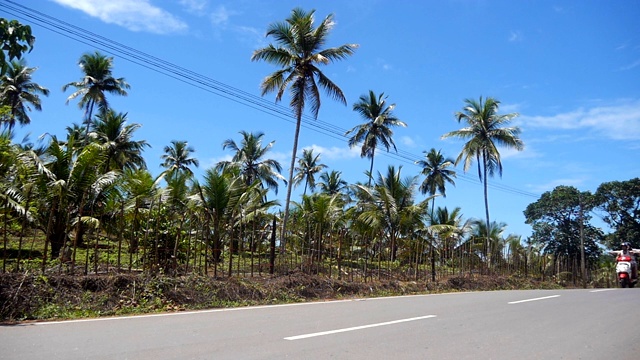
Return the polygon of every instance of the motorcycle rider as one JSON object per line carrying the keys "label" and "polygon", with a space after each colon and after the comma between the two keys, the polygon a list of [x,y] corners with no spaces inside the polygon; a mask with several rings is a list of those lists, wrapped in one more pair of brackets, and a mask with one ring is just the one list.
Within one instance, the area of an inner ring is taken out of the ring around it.
{"label": "motorcycle rider", "polygon": [[629,256],[631,259],[632,279],[638,279],[638,270],[637,265],[636,256],[640,254],[640,249],[633,249],[628,241],[621,244],[621,250],[613,250],[609,252],[613,255],[620,256],[625,255]]}

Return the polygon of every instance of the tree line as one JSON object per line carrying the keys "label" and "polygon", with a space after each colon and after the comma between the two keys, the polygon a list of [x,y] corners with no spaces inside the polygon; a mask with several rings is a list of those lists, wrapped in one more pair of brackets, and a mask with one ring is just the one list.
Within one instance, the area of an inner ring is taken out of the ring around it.
{"label": "tree line", "polygon": [[[396,150],[392,128],[408,125],[394,115],[395,104],[389,104],[387,95],[370,90],[352,106],[365,122],[348,131],[350,147],[358,147],[370,163],[366,182],[351,184],[342,179],[340,171],[329,169],[312,149],[305,149],[297,156],[301,117],[306,110],[316,118],[320,109],[320,89],[339,102],[347,104],[341,89],[322,72],[321,67],[355,54],[357,44],[324,48],[334,23],[330,14],[316,26],[313,12],[296,8],[286,20],[268,25],[267,34],[275,42],[254,52],[251,59],[274,64],[279,68],[262,81],[262,95],[276,92],[276,101],[281,101],[287,91],[297,121],[288,178],[283,177],[281,164],[268,156],[273,145],[262,132],[240,131],[240,138],[223,141],[222,149],[231,151],[232,158],[204,171],[203,179],[197,179],[192,170],[200,165],[187,141],[175,140],[165,147],[161,158],[164,171],[156,178],[148,172],[143,154],[148,142],[134,139],[140,124],[128,122],[127,115],[109,107],[108,96],[126,96],[131,87],[124,78],[113,76],[113,59],[98,52],[83,54],[78,61],[83,77],[62,86],[63,91],[73,90],[66,102],[76,101],[83,113],[81,124],[71,124],[63,140],[51,135],[43,148],[13,142],[12,129],[30,124],[29,111],[42,109],[40,96],[48,96],[49,90],[31,81],[35,68],[28,67],[22,56],[32,50],[35,40],[29,26],[0,18],[3,45],[1,95],[0,177],[3,244],[3,272],[30,269],[77,273],[125,271],[177,274],[195,272],[220,276],[301,271],[366,281],[377,276],[436,280],[437,276],[485,273],[543,277],[563,273],[576,274],[575,229],[582,224],[587,233],[588,270],[601,269],[599,244],[623,237],[638,241],[638,184],[608,183],[594,195],[560,186],[524,210],[535,231],[529,239],[506,233],[506,224],[490,220],[487,179],[503,172],[499,147],[523,150],[520,129],[509,124],[518,114],[499,114],[499,100],[492,98],[466,99],[456,118],[463,127],[442,136],[465,141],[455,161],[432,147],[418,163],[421,174],[406,174],[401,166],[374,171],[375,152]],[[484,191],[485,219],[465,219],[460,208],[450,209],[435,206],[437,196],[446,196],[446,186],[455,184],[455,166],[461,163],[465,172],[475,164]],[[607,215],[602,219],[616,231],[607,236],[589,223],[590,211],[598,207]],[[288,187],[283,212],[277,200],[269,199],[282,183]],[[294,186],[305,186],[300,199],[290,199]]]}

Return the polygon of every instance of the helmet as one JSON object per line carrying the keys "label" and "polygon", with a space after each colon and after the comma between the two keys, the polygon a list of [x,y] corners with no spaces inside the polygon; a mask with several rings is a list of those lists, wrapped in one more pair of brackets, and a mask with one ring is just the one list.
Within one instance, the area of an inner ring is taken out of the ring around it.
{"label": "helmet", "polygon": [[625,246],[629,248],[631,247],[629,242],[624,242],[620,245],[623,247],[625,247]]}

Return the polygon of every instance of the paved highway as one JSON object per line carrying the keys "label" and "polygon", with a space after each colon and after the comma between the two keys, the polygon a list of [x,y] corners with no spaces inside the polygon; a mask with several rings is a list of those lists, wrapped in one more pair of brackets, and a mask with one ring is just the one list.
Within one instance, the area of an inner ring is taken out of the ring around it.
{"label": "paved highway", "polygon": [[133,360],[192,359],[497,359],[640,359],[640,289],[582,290],[543,290],[458,293],[312,303],[191,312],[59,322],[48,322],[0,327],[0,359],[52,360],[89,359],[129,359]]}

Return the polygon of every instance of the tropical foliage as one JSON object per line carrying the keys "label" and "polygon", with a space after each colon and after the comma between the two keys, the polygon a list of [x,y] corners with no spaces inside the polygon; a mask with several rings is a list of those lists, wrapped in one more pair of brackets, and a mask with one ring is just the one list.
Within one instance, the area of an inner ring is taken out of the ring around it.
{"label": "tropical foliage", "polygon": [[[292,109],[297,119],[289,177],[286,182],[279,162],[269,156],[276,143],[266,141],[263,132],[241,131],[239,140],[227,139],[221,148],[231,151],[231,159],[203,169],[201,178],[195,170],[200,164],[187,140],[172,140],[156,163],[163,170],[156,177],[148,170],[144,152],[150,145],[137,137],[141,125],[129,121],[127,113],[110,108],[109,95],[126,95],[129,84],[112,74],[114,60],[96,52],[81,56],[82,80],[64,85],[75,90],[67,100],[78,99],[84,124],[68,126],[65,136],[45,136],[43,149],[14,142],[9,125],[0,135],[0,215],[3,238],[2,270],[50,273],[102,273],[122,271],[177,275],[194,273],[224,277],[297,271],[361,281],[385,278],[438,281],[446,276],[474,276],[480,272],[544,278],[567,272],[577,275],[581,238],[584,242],[590,272],[602,264],[598,245],[604,241],[604,233],[590,222],[593,211],[602,211],[604,220],[614,229],[610,239],[634,239],[638,233],[638,179],[603,184],[594,195],[569,187],[557,187],[526,208],[525,214],[535,233],[528,239],[507,232],[507,224],[488,219],[487,178],[503,171],[498,146],[522,150],[518,127],[506,127],[515,114],[499,115],[497,99],[466,100],[466,107],[455,116],[467,126],[443,136],[466,140],[455,162],[433,148],[415,163],[421,168],[415,172],[392,164],[374,174],[375,150],[395,148],[392,128],[406,124],[397,118],[383,93],[364,94],[352,107],[366,122],[353,128],[348,146],[361,146],[361,155],[370,159],[367,183],[348,183],[339,171],[321,162],[321,155],[308,148],[297,158],[297,140],[303,112],[308,109],[315,118],[320,108],[320,87],[337,101],[347,104],[342,90],[321,72],[319,66],[351,56],[357,46],[353,44],[324,48],[334,23],[330,15],[315,26],[314,13],[296,9],[286,21],[272,24],[266,32],[276,43],[255,51],[252,60],[263,60],[281,67],[262,81],[263,94],[275,92],[277,102],[289,89]],[[46,89],[30,81],[30,68],[20,62],[12,62],[2,80],[3,119],[8,117],[27,127],[29,107],[40,110],[40,95],[47,95]],[[466,215],[461,207],[435,207],[436,196],[444,197],[457,178],[454,165],[463,161],[465,172],[475,160],[484,186],[486,217],[483,221]],[[272,196],[282,182],[288,186],[284,213]],[[288,212],[292,187],[304,184],[303,188]],[[284,231],[277,235],[279,225]]]}

